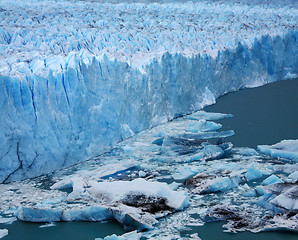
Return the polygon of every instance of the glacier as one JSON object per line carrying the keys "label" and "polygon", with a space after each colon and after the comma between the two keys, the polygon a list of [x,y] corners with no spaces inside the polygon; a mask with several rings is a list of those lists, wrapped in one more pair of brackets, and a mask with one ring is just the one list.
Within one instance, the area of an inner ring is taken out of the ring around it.
{"label": "glacier", "polygon": [[1,108],[0,121],[0,182],[4,183],[34,177],[73,165],[101,154],[115,146],[115,144],[143,130],[148,129],[200,109],[204,106],[215,102],[216,98],[226,93],[248,87],[254,87],[267,83],[297,76],[298,62],[297,6],[288,2],[284,5],[273,2],[262,4],[258,1],[235,3],[228,1],[214,1],[150,3],[104,3],[98,2],[30,0],[14,2],[3,0],[0,4],[0,103]]}

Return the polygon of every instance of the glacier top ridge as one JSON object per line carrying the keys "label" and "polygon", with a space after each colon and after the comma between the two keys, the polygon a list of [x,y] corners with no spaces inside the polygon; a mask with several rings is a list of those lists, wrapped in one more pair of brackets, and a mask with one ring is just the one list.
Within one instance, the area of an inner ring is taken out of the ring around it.
{"label": "glacier top ridge", "polygon": [[250,47],[254,44],[254,40],[266,35],[274,36],[297,30],[297,24],[298,8],[288,0],[284,5],[273,2],[253,1],[243,1],[235,3],[228,1],[200,1],[180,3],[171,2],[147,4],[143,1],[131,3],[123,2],[116,4],[99,1],[53,1],[45,0],[33,1],[29,0],[12,2],[4,0],[0,2],[0,75],[7,75],[19,78],[23,78],[29,75],[47,76],[49,72],[58,73],[69,68],[77,68],[82,60],[86,64],[91,64],[94,58],[101,60],[106,56],[111,60],[126,62],[130,65],[144,72],[147,64],[154,59],[160,60],[166,52],[173,54],[179,53],[188,57],[199,54],[206,54],[216,58],[218,51],[236,48],[239,42]]}

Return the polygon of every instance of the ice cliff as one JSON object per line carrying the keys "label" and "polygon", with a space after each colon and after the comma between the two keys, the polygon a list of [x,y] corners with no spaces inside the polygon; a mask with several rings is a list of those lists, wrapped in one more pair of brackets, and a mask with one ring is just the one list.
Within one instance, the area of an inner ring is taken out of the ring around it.
{"label": "ice cliff", "polygon": [[0,182],[6,182],[33,177],[65,167],[98,155],[111,148],[118,142],[136,133],[200,109],[225,93],[247,87],[252,87],[282,79],[298,76],[298,57],[297,5],[258,4],[257,0],[250,5],[226,1],[153,4],[139,3],[127,3],[113,4],[109,3],[57,1],[17,1],[13,3],[4,0],[0,2],[0,142]]}

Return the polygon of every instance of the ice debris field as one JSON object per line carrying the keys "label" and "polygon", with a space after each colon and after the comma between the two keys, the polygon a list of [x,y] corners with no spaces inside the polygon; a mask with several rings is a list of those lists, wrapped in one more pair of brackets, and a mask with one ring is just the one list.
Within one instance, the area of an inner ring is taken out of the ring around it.
{"label": "ice debris field", "polygon": [[[55,222],[64,221],[100,221],[115,220],[122,224],[127,232],[124,236],[109,235],[104,239],[195,239],[190,232],[194,226],[202,226],[205,222],[228,221],[223,227],[228,232],[250,231],[254,232],[280,230],[298,231],[298,168],[297,161],[292,156],[298,154],[298,140],[286,140],[271,146],[267,146],[264,152],[245,147],[233,148],[233,144],[224,139],[233,135],[233,131],[220,131],[221,125],[215,121],[233,116],[229,114],[222,114],[200,111],[195,113],[143,132],[118,144],[109,152],[99,157],[60,171],[31,180],[0,185],[1,198],[0,213],[0,222],[9,224],[17,220],[40,223],[42,227],[55,226]],[[271,151],[277,148],[282,157],[271,157]]]}
{"label": "ice debris field", "polygon": [[[226,93],[249,87],[254,87],[278,80],[297,77],[298,69],[297,19],[298,10],[296,1],[245,1],[168,1],[161,3],[138,2],[104,3],[100,1],[60,1],[34,0],[14,1],[0,0],[0,184],[0,219],[1,226],[18,220],[45,223],[42,227],[54,226],[58,221],[104,221],[117,220],[128,232],[121,236],[111,235],[104,239],[159,239],[163,238],[182,239],[199,238],[188,231],[207,222],[226,221],[224,227],[228,232],[280,230],[298,231],[298,184],[298,140],[285,140],[272,146],[262,145],[256,150],[248,148],[233,148],[233,144],[223,139],[234,135],[233,130],[223,131],[217,120],[233,116],[227,114],[198,111]],[[10,233],[4,227],[0,232],[0,239]]]}
{"label": "ice debris field", "polygon": [[1,0],[0,5],[0,140],[2,144],[0,151],[0,182],[7,182],[39,176],[69,166],[96,156],[112,148],[118,142],[139,132],[201,109],[202,107],[215,102],[216,98],[226,93],[247,87],[253,87],[278,80],[297,76],[297,48],[297,21],[298,11],[296,1],[285,1],[281,4],[274,1],[209,1],[153,3],[134,3],[124,2],[116,4],[91,1],[57,1],[35,0],[13,1]]}

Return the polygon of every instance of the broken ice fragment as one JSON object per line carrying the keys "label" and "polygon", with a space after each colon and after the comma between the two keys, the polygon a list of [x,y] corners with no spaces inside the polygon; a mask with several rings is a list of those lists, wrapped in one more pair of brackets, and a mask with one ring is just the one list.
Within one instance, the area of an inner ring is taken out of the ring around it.
{"label": "broken ice fragment", "polygon": [[263,153],[267,154],[274,158],[282,158],[292,160],[296,162],[298,162],[298,139],[296,140],[284,140],[276,144],[270,146],[268,145],[258,145],[258,150],[262,152]]}
{"label": "broken ice fragment", "polygon": [[278,183],[283,183],[283,181],[275,175],[273,173],[272,175],[265,179],[262,183],[262,185],[268,185]]}
{"label": "broken ice fragment", "polygon": [[206,121],[205,119],[201,119],[203,120],[195,121],[189,124],[186,130],[188,132],[196,133],[199,132],[215,131],[220,129],[222,126],[221,124],[210,121]]}
{"label": "broken ice fragment", "polygon": [[[166,183],[154,182],[150,182],[140,178],[132,181],[126,181],[104,182],[90,182],[90,187],[88,190],[91,195],[98,197],[111,203],[119,201],[124,203],[127,205],[131,205],[139,207],[144,207],[146,212],[146,206],[151,203],[153,204],[156,199],[163,199],[165,205],[175,210],[181,210],[188,205],[188,197],[186,192],[181,192],[173,191]],[[141,202],[135,202],[138,198]],[[144,206],[141,205],[144,203]]]}
{"label": "broken ice fragment", "polygon": [[203,148],[204,149],[197,151],[199,152],[191,156],[188,162],[196,161],[200,161],[216,159],[221,157],[225,154],[224,153],[223,149],[218,146],[214,145],[209,145]]}
{"label": "broken ice fragment", "polygon": [[210,181],[208,185],[201,191],[202,194],[206,193],[223,192],[227,191],[239,185],[242,181],[242,180],[239,176],[236,176],[232,177],[226,177],[216,178]]}
{"label": "broken ice fragment", "polygon": [[48,208],[40,209],[42,208],[26,207],[19,207],[15,215],[19,220],[31,222],[51,222],[60,221],[62,213],[63,213],[62,209]]}
{"label": "broken ice fragment", "polygon": [[4,218],[0,216],[0,224],[10,224],[17,220],[16,217],[14,217]]}
{"label": "broken ice fragment", "polygon": [[187,133],[179,135],[179,138],[197,140],[204,140],[209,139],[224,138],[229,137],[234,135],[234,131],[232,130],[226,130],[228,131],[214,132],[206,132],[191,134],[192,133]]}
{"label": "broken ice fragment", "polygon": [[263,188],[266,194],[262,197],[259,199],[258,203],[263,206],[270,209],[270,208],[275,211],[277,210],[280,211],[297,211],[298,209],[298,184],[297,182],[295,183],[278,183],[265,186]]}
{"label": "broken ice fragment", "polygon": [[8,235],[8,230],[6,229],[0,229],[0,238],[2,238]]}
{"label": "broken ice fragment", "polygon": [[245,176],[248,182],[249,181],[250,181],[258,179],[262,177],[263,175],[263,174],[260,170],[256,169],[254,164],[253,163],[246,173]]}
{"label": "broken ice fragment", "polygon": [[88,207],[76,209],[71,209],[63,211],[61,218],[62,221],[99,221],[110,220],[114,219],[114,218],[111,212],[108,208],[100,206],[90,206],[92,207]]}
{"label": "broken ice fragment", "polygon": [[105,237],[104,239],[100,238],[96,238],[95,240],[139,240],[141,238],[142,234],[143,233],[139,233],[136,231],[131,231],[133,232],[129,232],[124,234],[120,236],[118,236],[115,234],[114,234],[110,236]]}
{"label": "broken ice fragment", "polygon": [[55,223],[48,223],[40,226],[38,227],[40,228],[45,228],[57,226],[56,225]]}
{"label": "broken ice fragment", "polygon": [[257,151],[252,148],[242,147],[240,148],[236,148],[235,151],[237,154],[247,156],[253,156],[258,155]]}
{"label": "broken ice fragment", "polygon": [[290,182],[294,182],[298,181],[298,171],[296,171],[292,173],[288,176],[287,180]]}
{"label": "broken ice fragment", "polygon": [[202,119],[214,121],[216,120],[220,120],[226,118],[230,118],[234,116],[232,114],[214,113],[202,111],[198,111],[186,117],[189,119],[196,120],[200,120]]}

